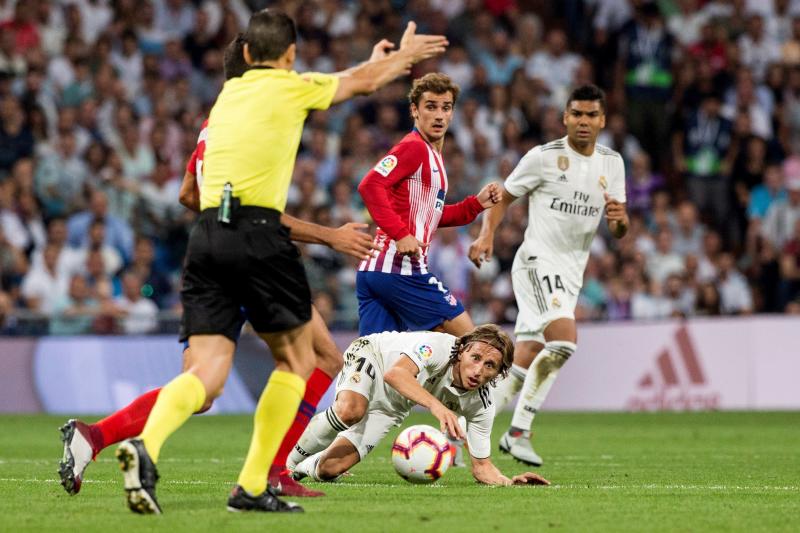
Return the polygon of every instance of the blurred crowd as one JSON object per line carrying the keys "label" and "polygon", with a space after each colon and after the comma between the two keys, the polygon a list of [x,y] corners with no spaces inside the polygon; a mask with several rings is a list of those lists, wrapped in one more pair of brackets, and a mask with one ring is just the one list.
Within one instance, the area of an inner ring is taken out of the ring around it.
{"label": "blurred crowd", "polygon": [[[245,26],[252,10],[277,6],[292,14],[300,31],[296,71],[340,71],[368,58],[373,44],[385,37],[397,43],[408,19],[418,22],[419,32],[447,34],[451,44],[445,55],[417,66],[412,75],[442,70],[463,89],[444,149],[451,203],[477,191],[489,180],[503,180],[529,148],[565,135],[560,115],[571,87],[594,81],[608,92],[607,123],[599,142],[620,152],[625,160],[631,228],[626,239],[609,239],[603,223],[593,246],[577,313],[584,320],[658,319],[668,317],[800,312],[800,0],[528,0],[325,0],[303,1],[228,0],[0,0],[0,333],[41,334],[173,331],[180,308],[180,265],[194,215],[178,204],[179,184],[202,123],[223,84],[222,50]],[[360,179],[412,126],[406,98],[410,80],[403,78],[375,94],[311,115],[306,123],[287,210],[298,217],[331,226],[370,219],[355,189]],[[476,322],[513,323],[516,311],[508,272],[527,223],[527,203],[519,201],[498,230],[494,259],[477,271],[465,254],[480,225],[440,231],[431,248],[432,271],[466,304]],[[317,244],[302,247],[317,307],[333,328],[353,328],[358,318],[354,286],[356,262]]]}

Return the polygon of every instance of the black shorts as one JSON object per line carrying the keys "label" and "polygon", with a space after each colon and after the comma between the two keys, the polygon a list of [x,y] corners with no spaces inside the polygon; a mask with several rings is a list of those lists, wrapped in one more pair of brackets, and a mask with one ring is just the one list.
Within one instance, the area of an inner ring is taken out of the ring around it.
{"label": "black shorts", "polygon": [[233,225],[224,225],[217,222],[217,208],[203,210],[190,234],[184,266],[181,295],[183,314],[180,336],[182,341],[192,335],[207,334],[221,334],[236,342],[245,315],[258,333],[278,332],[300,326],[311,319],[311,295],[299,251],[289,238],[289,229],[280,223],[280,213],[275,210],[251,206],[238,207]]}

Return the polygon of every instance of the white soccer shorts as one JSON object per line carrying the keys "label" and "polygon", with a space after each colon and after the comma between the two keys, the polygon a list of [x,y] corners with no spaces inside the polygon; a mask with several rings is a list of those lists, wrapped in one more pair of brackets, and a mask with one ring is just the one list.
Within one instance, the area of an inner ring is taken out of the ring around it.
{"label": "white soccer shorts", "polygon": [[400,411],[390,403],[385,393],[382,371],[376,360],[379,356],[375,354],[372,345],[357,338],[344,354],[345,363],[336,386],[336,395],[343,391],[352,391],[365,397],[369,402],[365,416],[361,420],[339,435],[350,441],[357,449],[362,461],[392,428],[400,425],[409,413]]}
{"label": "white soccer shorts", "polygon": [[517,341],[535,341],[545,344],[543,332],[550,323],[559,318],[568,318],[574,320],[574,312],[578,298],[578,294],[572,294],[565,288],[559,271],[553,266],[541,261],[536,260],[531,265],[512,271],[512,285],[518,309],[518,314],[515,327],[515,333]]}

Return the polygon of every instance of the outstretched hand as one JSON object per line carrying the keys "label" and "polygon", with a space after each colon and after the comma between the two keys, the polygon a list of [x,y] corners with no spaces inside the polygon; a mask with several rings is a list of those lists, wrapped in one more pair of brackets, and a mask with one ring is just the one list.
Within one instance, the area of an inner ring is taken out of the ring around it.
{"label": "outstretched hand", "polygon": [[514,476],[511,480],[513,485],[551,485],[550,481],[535,473],[531,472],[527,472]]}
{"label": "outstretched hand", "polygon": [[449,43],[446,37],[442,35],[436,35],[416,34],[416,23],[410,21],[401,39],[399,50],[410,52],[413,64],[429,58],[442,54]]}
{"label": "outstretched hand", "polygon": [[378,250],[374,244],[372,236],[364,231],[369,225],[362,223],[354,223],[350,222],[343,225],[333,231],[333,235],[329,243],[331,247],[338,252],[352,256],[358,259],[367,259],[371,257],[374,252]]}

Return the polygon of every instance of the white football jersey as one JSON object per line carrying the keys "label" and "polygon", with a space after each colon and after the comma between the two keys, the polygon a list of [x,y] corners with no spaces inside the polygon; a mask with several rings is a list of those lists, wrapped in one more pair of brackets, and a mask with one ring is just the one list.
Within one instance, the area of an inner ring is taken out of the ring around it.
{"label": "white football jersey", "polygon": [[514,197],[529,196],[528,224],[523,243],[517,252],[512,270],[522,269],[536,258],[560,269],[566,289],[575,295],[580,291],[590,246],[604,212],[605,201],[604,193],[621,202],[626,202],[624,164],[621,154],[597,143],[591,156],[583,156],[569,146],[567,137],[533,148],[521,160],[505,182],[505,189]]}
{"label": "white football jersey", "polygon": [[[449,364],[450,355],[457,338],[449,334],[427,332],[387,332],[370,335],[366,337],[375,348],[377,363],[384,366],[377,370],[383,374],[395,364],[401,357],[407,356],[420,368],[416,379],[423,387],[452,411],[459,415],[464,416],[467,422],[467,438],[471,455],[476,458],[485,458],[490,456],[491,445],[490,441],[492,425],[495,413],[492,395],[487,385],[472,391],[463,391],[453,386],[452,365]],[[390,403],[397,408],[398,412],[407,413],[415,404],[408,400],[387,384],[385,384],[385,394]]]}

